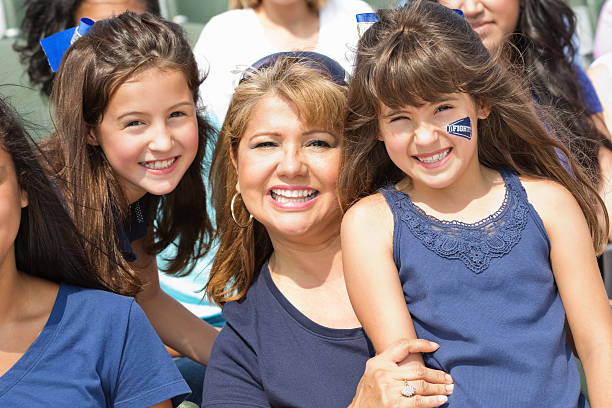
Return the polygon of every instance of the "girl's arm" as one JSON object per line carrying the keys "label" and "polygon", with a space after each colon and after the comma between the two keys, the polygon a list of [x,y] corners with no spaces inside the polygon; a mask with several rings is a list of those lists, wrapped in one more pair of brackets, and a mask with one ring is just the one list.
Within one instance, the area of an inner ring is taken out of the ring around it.
{"label": "girl's arm", "polygon": [[[393,257],[393,216],[381,193],[362,199],[347,211],[342,221],[341,232],[343,266],[347,288],[351,302],[357,316],[378,353],[382,352],[399,339],[416,339],[416,333],[405,300],[397,269]],[[410,354],[405,362],[413,361],[423,364],[421,353]]]}
{"label": "girl's arm", "polygon": [[143,246],[144,238],[131,243],[132,248],[137,257],[136,261],[131,265],[143,283],[143,290],[136,295],[135,299],[144,311],[161,339],[164,343],[185,356],[203,365],[207,365],[212,347],[218,331],[192,313],[177,301],[162,290],[159,283],[158,270],[155,257],[145,253]]}
{"label": "girl's arm", "polygon": [[551,244],[550,259],[555,279],[566,313],[567,320],[573,335],[577,352],[585,371],[591,407],[608,407],[612,398],[612,389],[608,382],[612,369],[612,313],[598,268],[588,227],[582,211],[571,193],[556,183],[548,181],[531,181],[523,182],[530,200],[543,220]]}

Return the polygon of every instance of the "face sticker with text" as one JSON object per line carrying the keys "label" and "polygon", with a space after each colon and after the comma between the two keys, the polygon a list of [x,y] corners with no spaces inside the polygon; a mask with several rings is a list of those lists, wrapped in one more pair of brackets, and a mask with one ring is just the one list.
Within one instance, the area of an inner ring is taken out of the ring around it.
{"label": "face sticker with text", "polygon": [[451,123],[446,126],[446,132],[449,134],[465,138],[471,141],[472,131],[471,121],[469,117],[464,118],[460,119]]}

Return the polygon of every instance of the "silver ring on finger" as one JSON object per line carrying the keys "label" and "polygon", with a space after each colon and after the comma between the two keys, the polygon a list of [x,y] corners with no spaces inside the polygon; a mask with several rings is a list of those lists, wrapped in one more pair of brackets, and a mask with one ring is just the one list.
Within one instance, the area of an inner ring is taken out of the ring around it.
{"label": "silver ring on finger", "polygon": [[400,392],[402,396],[409,398],[415,395],[415,388],[411,385],[409,384],[407,380],[404,380],[404,385]]}

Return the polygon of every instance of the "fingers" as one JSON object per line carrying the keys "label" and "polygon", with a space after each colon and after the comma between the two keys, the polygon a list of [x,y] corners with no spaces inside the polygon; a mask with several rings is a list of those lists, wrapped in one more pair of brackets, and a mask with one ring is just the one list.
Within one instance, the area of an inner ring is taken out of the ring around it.
{"label": "fingers", "polygon": [[401,401],[398,407],[405,408],[429,408],[438,407],[446,402],[449,399],[445,396],[427,396],[415,395],[415,396],[407,398],[405,396],[403,401]]}
{"label": "fingers", "polygon": [[432,352],[438,349],[440,345],[423,339],[402,339],[393,343],[382,353],[380,355],[391,360],[395,363],[399,363],[406,359],[410,353],[427,353]]}
{"label": "fingers", "polygon": [[400,369],[397,373],[402,375],[398,380],[422,380],[433,385],[448,385],[453,383],[452,377],[448,374],[442,371],[431,369],[419,364],[410,364],[400,368]]}
{"label": "fingers", "polygon": [[418,380],[416,381],[407,381],[407,383],[414,387],[414,391],[415,395],[428,396],[437,396],[448,395],[452,394],[454,388],[454,384],[436,384],[428,382],[424,380]]}

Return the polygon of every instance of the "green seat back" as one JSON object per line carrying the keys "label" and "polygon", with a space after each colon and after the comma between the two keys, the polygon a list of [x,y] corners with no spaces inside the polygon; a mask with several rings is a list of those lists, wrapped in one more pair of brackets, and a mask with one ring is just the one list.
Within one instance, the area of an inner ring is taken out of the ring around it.
{"label": "green seat back", "polygon": [[166,0],[167,6],[168,16],[171,20],[178,15],[187,17],[188,22],[206,24],[210,18],[227,10],[228,8],[228,0]]}
{"label": "green seat back", "polygon": [[42,96],[38,89],[34,89],[30,84],[24,67],[19,60],[19,54],[14,51],[12,47],[14,40],[10,39],[0,39],[0,54],[2,58],[0,65],[0,95],[11,105],[15,108],[27,124],[30,124],[29,129],[35,138],[40,139],[49,135],[51,127],[47,98]]}
{"label": "green seat back", "polygon": [[24,6],[25,0],[2,0],[2,4],[4,7],[5,14],[6,24],[7,29],[12,29],[19,28],[25,12]]}

